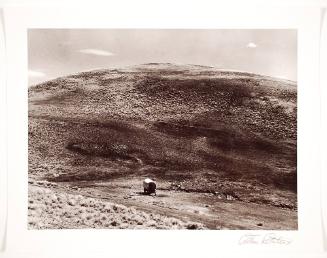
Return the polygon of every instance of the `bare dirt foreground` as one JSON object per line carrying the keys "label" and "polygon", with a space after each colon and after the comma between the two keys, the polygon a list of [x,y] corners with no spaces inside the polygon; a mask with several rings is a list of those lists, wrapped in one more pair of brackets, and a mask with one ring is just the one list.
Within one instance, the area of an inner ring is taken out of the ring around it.
{"label": "bare dirt foreground", "polygon": [[[294,82],[248,73],[224,71],[208,67],[190,65],[182,66],[152,63],[123,69],[89,71],[52,80],[29,88],[29,203],[28,224],[30,229],[67,228],[192,229],[269,229],[292,230],[297,229],[297,173],[296,140],[297,86]],[[147,177],[157,180],[157,196],[142,195],[142,180]]]}
{"label": "bare dirt foreground", "polygon": [[284,209],[234,200],[232,196],[224,196],[207,193],[190,193],[182,191],[173,191],[160,187],[156,196],[146,196],[140,190],[142,186],[137,177],[109,182],[82,182],[78,185],[59,184],[43,181],[30,181],[29,190],[29,228],[34,229],[59,228],[111,228],[122,229],[126,228],[133,229],[262,229],[279,229],[284,230],[297,228],[297,214],[288,208]]}

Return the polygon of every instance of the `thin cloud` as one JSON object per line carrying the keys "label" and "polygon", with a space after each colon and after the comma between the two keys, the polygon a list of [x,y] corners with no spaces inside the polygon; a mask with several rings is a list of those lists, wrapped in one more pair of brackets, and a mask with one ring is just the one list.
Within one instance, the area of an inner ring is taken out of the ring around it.
{"label": "thin cloud", "polygon": [[39,71],[29,70],[28,71],[28,76],[31,77],[44,77],[47,75],[44,73]]}
{"label": "thin cloud", "polygon": [[257,46],[255,43],[251,42],[249,43],[248,43],[246,47],[249,48],[256,48]]}
{"label": "thin cloud", "polygon": [[97,49],[82,49],[78,51],[78,52],[86,54],[101,56],[112,56],[115,54],[108,51]]}

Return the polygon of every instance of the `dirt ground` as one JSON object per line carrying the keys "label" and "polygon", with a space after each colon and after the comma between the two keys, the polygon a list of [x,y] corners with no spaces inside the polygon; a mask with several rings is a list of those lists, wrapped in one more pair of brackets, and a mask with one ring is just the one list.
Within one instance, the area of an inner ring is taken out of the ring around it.
{"label": "dirt ground", "polygon": [[[286,208],[273,207],[269,206],[235,200],[230,196],[222,196],[209,193],[193,193],[177,190],[169,190],[169,184],[164,182],[157,182],[159,186],[156,196],[152,195],[144,195],[142,191],[142,181],[138,178],[127,178],[108,182],[82,182],[72,184],[68,183],[52,183],[44,181],[36,181],[30,182],[30,187],[45,189],[45,192],[54,192],[66,196],[74,196],[71,198],[90,198],[99,203],[104,204],[108,202],[121,205],[127,209],[131,207],[138,212],[144,214],[156,214],[163,218],[173,218],[180,223],[171,227],[156,224],[149,227],[143,223],[137,226],[132,223],[123,223],[112,227],[111,223],[100,226],[112,228],[163,228],[180,229],[180,228],[203,229],[254,229],[258,230],[263,229],[267,230],[271,229],[290,230],[297,228],[297,212]],[[74,223],[69,223],[66,227],[83,228],[87,225]],[[83,210],[84,216],[88,216],[89,210]],[[40,227],[30,223],[31,228]],[[120,214],[118,220],[121,220],[122,213]],[[45,212],[49,208],[43,207]],[[47,225],[44,222],[41,227]],[[105,216],[106,212],[100,213]],[[56,224],[51,226],[56,228]]]}

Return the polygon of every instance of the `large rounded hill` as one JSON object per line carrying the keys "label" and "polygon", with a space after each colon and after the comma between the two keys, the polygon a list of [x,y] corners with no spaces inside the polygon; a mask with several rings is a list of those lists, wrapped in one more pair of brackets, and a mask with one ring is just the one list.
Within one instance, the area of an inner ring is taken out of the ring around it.
{"label": "large rounded hill", "polygon": [[239,200],[292,208],[296,208],[296,165],[297,87],[295,82],[250,73],[221,70],[205,66],[150,63],[121,69],[107,69],[84,72],[55,79],[29,88],[29,162],[30,176],[43,177],[56,182],[72,182],[94,180],[109,180],[122,177],[149,176],[168,182],[173,186],[189,192],[225,192]]}

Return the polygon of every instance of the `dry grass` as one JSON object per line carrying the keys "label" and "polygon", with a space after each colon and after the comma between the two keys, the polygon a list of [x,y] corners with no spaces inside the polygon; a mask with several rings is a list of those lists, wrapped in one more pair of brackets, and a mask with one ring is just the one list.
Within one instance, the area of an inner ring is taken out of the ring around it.
{"label": "dry grass", "polygon": [[204,229],[203,224],[188,222],[184,222],[178,219],[170,217],[166,217],[158,214],[148,213],[134,209],[135,208],[103,201],[83,196],[58,192],[58,191],[37,186],[29,186],[29,193],[28,216],[28,225],[29,229],[49,229],[72,228],[99,228],[122,229]]}

